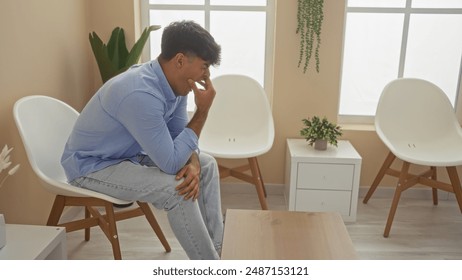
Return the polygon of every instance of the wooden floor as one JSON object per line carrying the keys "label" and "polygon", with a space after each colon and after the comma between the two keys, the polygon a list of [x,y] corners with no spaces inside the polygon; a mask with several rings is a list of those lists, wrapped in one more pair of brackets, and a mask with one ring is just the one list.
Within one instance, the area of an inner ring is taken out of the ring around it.
{"label": "wooden floor", "polygon": [[[360,259],[367,260],[441,260],[445,259],[462,260],[462,216],[455,200],[440,200],[439,206],[433,206],[431,199],[425,199],[402,198],[388,239],[382,236],[389,209],[391,202],[391,198],[382,198],[373,196],[367,205],[358,202],[357,222],[345,224]],[[119,237],[123,259],[149,260],[153,259],[176,260],[188,259],[186,255],[175,238],[168,224],[165,211],[153,210],[172,248],[172,252],[165,253],[160,243],[144,218],[138,218],[118,223]],[[113,259],[112,251],[109,243],[102,233],[98,228],[94,228],[89,242],[83,241],[83,232],[68,233],[68,258],[79,260],[106,259]],[[260,209],[256,194],[249,192],[240,192],[225,190],[221,192],[224,212],[228,209]],[[268,191],[268,204],[271,210],[286,210],[286,205],[282,193],[278,191]]]}

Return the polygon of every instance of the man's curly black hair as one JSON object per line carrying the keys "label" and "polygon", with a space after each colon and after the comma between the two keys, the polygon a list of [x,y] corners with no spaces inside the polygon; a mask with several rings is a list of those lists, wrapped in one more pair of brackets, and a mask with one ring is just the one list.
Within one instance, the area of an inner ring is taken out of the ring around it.
{"label": "man's curly black hair", "polygon": [[161,42],[161,52],[160,57],[166,60],[170,60],[178,53],[182,53],[186,55],[195,55],[206,61],[211,65],[219,65],[221,58],[221,47],[215,41],[209,32],[198,24],[192,21],[179,21],[177,22],[173,22],[164,29]]}

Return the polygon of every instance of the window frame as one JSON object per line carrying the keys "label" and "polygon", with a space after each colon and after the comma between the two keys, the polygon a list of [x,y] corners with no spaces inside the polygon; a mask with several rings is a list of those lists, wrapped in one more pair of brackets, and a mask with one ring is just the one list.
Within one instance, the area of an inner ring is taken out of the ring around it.
{"label": "window frame", "polygon": [[[346,0],[344,5],[344,15],[343,36],[341,60],[339,93],[338,122],[345,124],[374,124],[375,115],[371,116],[361,115],[350,115],[340,114],[340,107],[343,72],[343,68],[345,52],[345,45],[348,13],[379,13],[383,14],[388,13],[396,13],[404,15],[403,29],[400,54],[398,76],[395,78],[399,78],[403,77],[406,55],[407,42],[409,35],[409,29],[410,19],[412,14],[462,14],[462,8],[418,8],[412,7],[412,0],[405,0],[405,7],[348,7],[348,0]],[[459,72],[459,78],[457,83],[455,100],[454,105],[454,109],[459,122],[462,123],[462,55],[461,53]]]}
{"label": "window frame", "polygon": [[[265,50],[263,82],[263,86],[268,97],[271,106],[272,106],[274,67],[274,43],[275,21],[275,0],[266,0],[267,2],[266,6],[256,6],[220,5],[211,5],[209,0],[204,0],[204,5],[163,4],[150,4],[148,0],[140,0],[140,8],[141,30],[150,25],[149,24],[149,12],[152,7],[161,10],[196,10],[205,12],[205,28],[210,31],[210,11],[266,11]],[[148,40],[142,54],[142,60],[147,61],[151,60],[150,55],[150,40]]]}

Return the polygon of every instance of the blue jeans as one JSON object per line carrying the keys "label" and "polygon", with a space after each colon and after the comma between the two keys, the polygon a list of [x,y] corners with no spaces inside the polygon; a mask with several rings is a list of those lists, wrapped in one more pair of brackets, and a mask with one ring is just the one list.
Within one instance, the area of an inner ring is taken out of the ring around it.
{"label": "blue jeans", "polygon": [[219,181],[219,173],[215,159],[209,155],[202,153],[198,156],[201,164],[200,196],[195,201],[189,200],[178,194],[175,188],[181,181],[176,180],[174,175],[168,175],[155,166],[148,156],[138,156],[140,165],[129,161],[124,161],[118,164],[76,179],[70,183],[75,186],[85,188],[109,195],[123,200],[148,202],[153,204],[156,208],[165,210],[171,227],[176,237],[190,259],[219,259],[223,235],[223,218],[222,214]]}

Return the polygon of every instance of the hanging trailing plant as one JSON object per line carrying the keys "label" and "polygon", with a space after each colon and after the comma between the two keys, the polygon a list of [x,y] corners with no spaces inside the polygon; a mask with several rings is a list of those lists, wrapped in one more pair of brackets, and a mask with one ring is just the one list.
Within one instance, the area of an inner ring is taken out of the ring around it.
{"label": "hanging trailing plant", "polygon": [[314,50],[314,54],[316,62],[316,70],[319,74],[319,47],[322,39],[320,38],[323,19],[323,4],[324,0],[298,0],[298,8],[297,15],[298,25],[296,30],[296,34],[300,34],[300,53],[298,65],[299,68],[304,59],[304,66],[303,71],[306,72]]}

